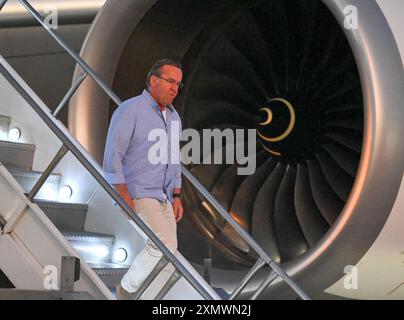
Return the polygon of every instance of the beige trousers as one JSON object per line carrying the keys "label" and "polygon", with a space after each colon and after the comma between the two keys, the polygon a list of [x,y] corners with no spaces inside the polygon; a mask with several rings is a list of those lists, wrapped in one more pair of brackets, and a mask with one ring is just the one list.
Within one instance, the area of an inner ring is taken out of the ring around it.
{"label": "beige trousers", "polygon": [[[172,206],[168,200],[164,203],[152,198],[134,199],[134,210],[157,236],[168,248],[174,254],[177,249],[177,228],[174,214]],[[135,292],[153,269],[162,256],[162,252],[158,248],[149,238],[145,247],[135,258],[128,271],[121,280],[121,284],[124,289],[131,293]],[[169,264],[160,272],[164,275],[160,278],[168,280],[174,268]]]}

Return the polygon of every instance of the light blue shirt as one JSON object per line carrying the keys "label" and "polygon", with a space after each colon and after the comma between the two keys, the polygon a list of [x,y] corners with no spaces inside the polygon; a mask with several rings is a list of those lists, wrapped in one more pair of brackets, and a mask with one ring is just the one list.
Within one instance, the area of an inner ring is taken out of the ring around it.
{"label": "light blue shirt", "polygon": [[168,139],[167,154],[171,155],[171,140],[176,141],[172,135],[171,128],[179,128],[179,132],[173,132],[179,137],[182,129],[179,115],[172,105],[166,107],[166,119],[165,121],[159,107],[148,91],[144,90],[141,95],[134,97],[123,102],[114,112],[111,121],[107,138],[103,164],[105,177],[110,184],[127,184],[130,195],[135,199],[142,198],[154,198],[164,202],[167,198],[173,203],[173,188],[181,188],[181,171],[179,149],[179,140],[174,152],[178,150],[177,161],[172,161],[172,157],[168,157],[167,165],[163,163],[153,164],[149,161],[149,149],[157,143],[148,139],[150,131],[158,128],[165,131]]}

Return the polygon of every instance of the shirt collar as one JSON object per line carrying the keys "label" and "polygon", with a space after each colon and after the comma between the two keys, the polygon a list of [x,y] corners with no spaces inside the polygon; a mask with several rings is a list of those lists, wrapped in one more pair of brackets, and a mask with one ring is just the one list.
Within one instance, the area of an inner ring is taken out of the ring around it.
{"label": "shirt collar", "polygon": [[[151,103],[152,107],[158,110],[159,109],[160,109],[156,101],[155,100],[148,91],[147,89],[144,89],[142,93],[142,96],[149,100]],[[174,110],[174,108],[172,104],[170,104],[166,106],[173,112]]]}

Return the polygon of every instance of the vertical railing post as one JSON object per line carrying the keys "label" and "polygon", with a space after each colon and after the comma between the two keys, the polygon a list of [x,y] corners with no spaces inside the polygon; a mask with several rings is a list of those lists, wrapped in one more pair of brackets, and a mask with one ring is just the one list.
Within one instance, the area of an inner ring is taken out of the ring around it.
{"label": "vertical railing post", "polygon": [[85,72],[78,77],[72,85],[69,90],[63,98],[53,113],[53,115],[55,118],[64,107],[78,88],[87,76],[88,74]]}
{"label": "vertical railing post", "polygon": [[60,161],[68,151],[68,150],[63,144],[62,146],[52,160],[48,166],[42,174],[34,186],[28,194],[27,197],[30,201],[34,201],[33,200],[53,170]]}
{"label": "vertical railing post", "polygon": [[70,47],[65,44],[55,32],[55,31],[48,27],[44,20],[38,12],[25,0],[18,0],[30,13],[48,32],[58,43],[79,65],[83,67],[83,68],[98,84],[102,88],[104,92],[108,94],[111,99],[117,104],[120,104],[121,101],[116,94],[111,91],[104,81],[100,79],[94,71],[89,67],[87,63],[74,52]]}

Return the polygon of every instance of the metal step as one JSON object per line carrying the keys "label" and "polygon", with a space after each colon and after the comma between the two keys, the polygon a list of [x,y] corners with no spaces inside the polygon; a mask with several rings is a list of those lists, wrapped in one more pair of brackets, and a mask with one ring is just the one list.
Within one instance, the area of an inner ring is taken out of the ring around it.
{"label": "metal step", "polygon": [[120,281],[129,268],[129,266],[122,265],[109,262],[102,263],[90,262],[89,261],[89,265],[105,284],[109,289],[113,290]]}
{"label": "metal step", "polygon": [[32,144],[19,143],[7,141],[0,140],[0,162],[7,166],[17,167],[21,167],[31,171],[32,168],[34,155],[36,146]]}
{"label": "metal step", "polygon": [[[42,172],[27,170],[23,168],[10,166],[6,166],[8,170],[21,185],[27,194],[32,188],[41,176]],[[58,197],[59,188],[61,176],[60,174],[51,174],[48,178],[45,183],[39,191],[35,198],[41,200],[55,201]]]}
{"label": "metal step", "polygon": [[52,222],[57,226],[60,231],[65,232],[77,232],[84,231],[84,227],[88,206],[87,204],[63,203],[37,200],[35,201],[38,205],[45,213]]}
{"label": "metal step", "polygon": [[97,263],[102,262],[110,262],[112,255],[112,248],[114,243],[115,237],[111,235],[96,233],[85,231],[79,232],[62,232],[63,234],[77,252],[79,254],[80,258],[87,262]]}
{"label": "metal step", "polygon": [[7,116],[1,115],[0,116],[0,140],[7,140],[8,138],[8,137],[9,126],[11,118]]}

